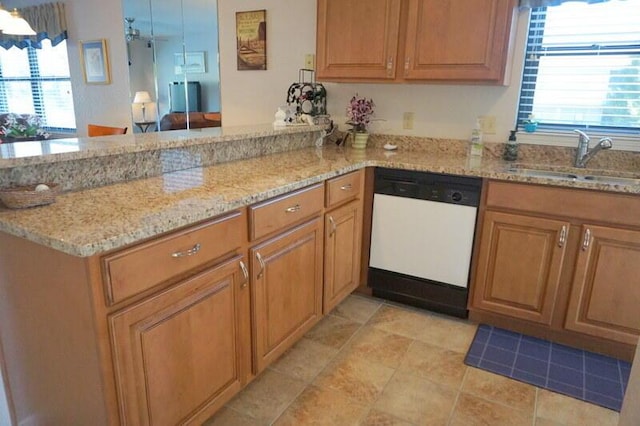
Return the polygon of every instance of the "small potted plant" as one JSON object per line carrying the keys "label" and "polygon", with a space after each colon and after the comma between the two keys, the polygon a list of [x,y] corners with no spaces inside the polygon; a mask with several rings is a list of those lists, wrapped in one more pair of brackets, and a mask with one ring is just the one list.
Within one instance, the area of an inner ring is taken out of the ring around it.
{"label": "small potted plant", "polygon": [[528,119],[523,121],[523,126],[525,131],[529,133],[531,133],[535,132],[538,126],[538,120],[537,122],[532,114],[528,116]]}
{"label": "small potted plant", "polygon": [[375,105],[372,99],[367,99],[356,94],[350,101],[346,109],[348,121],[345,123],[353,127],[350,131],[354,137],[352,145],[352,148],[358,149],[362,149],[366,148],[369,133],[368,132],[368,126],[371,121],[374,111]]}

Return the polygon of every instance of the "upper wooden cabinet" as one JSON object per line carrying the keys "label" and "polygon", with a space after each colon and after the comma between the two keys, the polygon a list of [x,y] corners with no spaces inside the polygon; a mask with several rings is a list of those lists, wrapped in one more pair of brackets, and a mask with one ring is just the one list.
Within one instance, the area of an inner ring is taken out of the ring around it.
{"label": "upper wooden cabinet", "polygon": [[323,79],[369,79],[374,80],[395,79],[395,63],[397,54],[401,4],[401,0],[319,0],[317,18],[317,77]]}
{"label": "upper wooden cabinet", "polygon": [[516,4],[515,0],[406,0],[318,0],[317,45],[317,76],[319,80],[340,81],[380,81],[397,82],[421,80],[446,82],[455,81],[470,82],[501,83],[505,80],[505,73],[512,32],[512,24]]}

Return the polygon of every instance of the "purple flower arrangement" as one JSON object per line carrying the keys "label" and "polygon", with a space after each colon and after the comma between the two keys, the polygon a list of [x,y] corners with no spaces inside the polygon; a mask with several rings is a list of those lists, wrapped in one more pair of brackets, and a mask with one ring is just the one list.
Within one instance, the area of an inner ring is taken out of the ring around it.
{"label": "purple flower arrangement", "polygon": [[375,105],[372,99],[367,99],[363,97],[358,97],[357,93],[350,101],[346,109],[348,121],[345,123],[352,126],[354,132],[365,132],[374,112]]}

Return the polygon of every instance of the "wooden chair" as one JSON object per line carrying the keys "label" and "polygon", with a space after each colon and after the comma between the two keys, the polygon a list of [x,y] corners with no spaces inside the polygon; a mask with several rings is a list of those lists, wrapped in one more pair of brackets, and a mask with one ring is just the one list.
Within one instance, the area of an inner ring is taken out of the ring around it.
{"label": "wooden chair", "polygon": [[88,124],[88,137],[111,135],[119,135],[126,134],[127,127],[122,128],[118,127],[102,126],[100,125]]}

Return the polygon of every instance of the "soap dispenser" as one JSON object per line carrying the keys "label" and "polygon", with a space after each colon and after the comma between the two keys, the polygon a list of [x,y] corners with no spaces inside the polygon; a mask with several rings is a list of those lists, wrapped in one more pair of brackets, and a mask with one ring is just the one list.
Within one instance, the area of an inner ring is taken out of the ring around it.
{"label": "soap dispenser", "polygon": [[516,130],[511,130],[510,135],[507,142],[505,146],[503,157],[505,161],[513,161],[517,160],[518,154],[518,145],[516,137]]}

